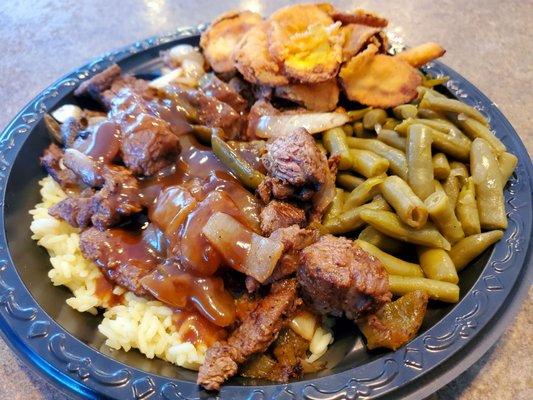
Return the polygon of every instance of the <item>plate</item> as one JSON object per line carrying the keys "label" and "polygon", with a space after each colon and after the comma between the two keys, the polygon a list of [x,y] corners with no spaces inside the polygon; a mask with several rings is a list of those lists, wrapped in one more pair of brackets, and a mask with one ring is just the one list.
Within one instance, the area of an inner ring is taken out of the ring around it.
{"label": "plate", "polygon": [[[31,240],[29,226],[32,219],[28,213],[40,199],[37,182],[45,175],[37,159],[49,142],[42,114],[63,104],[77,102],[72,93],[80,83],[116,61],[126,71],[147,78],[153,77],[160,66],[158,53],[179,43],[197,44],[202,27],[181,29],[172,34],[150,38],[105,55],[61,78],[31,101],[0,134],[0,198],[3,208],[0,218],[2,233],[0,237],[0,327],[2,336],[16,353],[71,398],[98,398],[136,399],[159,398],[170,400],[204,399],[215,395],[201,389],[195,384],[196,374],[160,360],[149,360],[136,351],[124,352],[111,350],[104,345],[105,338],[96,329],[101,318],[73,311],[64,303],[70,292],[65,288],[52,286],[47,276],[50,265],[47,253]],[[509,225],[502,240],[461,273],[461,300],[457,305],[433,305],[418,336],[396,352],[366,350],[351,324],[339,323],[335,331],[336,340],[326,356],[328,369],[287,384],[279,384],[235,378],[222,388],[220,397],[235,399],[299,399],[322,400],[385,397],[419,398],[430,394],[454,378],[481,356],[509,324],[531,279],[533,269],[528,266],[532,224],[531,189],[533,170],[529,156],[517,134],[495,105],[471,84],[453,70],[438,62],[427,66],[429,72],[451,76],[447,86],[450,94],[477,108],[486,115],[497,135],[520,160],[504,192]]]}

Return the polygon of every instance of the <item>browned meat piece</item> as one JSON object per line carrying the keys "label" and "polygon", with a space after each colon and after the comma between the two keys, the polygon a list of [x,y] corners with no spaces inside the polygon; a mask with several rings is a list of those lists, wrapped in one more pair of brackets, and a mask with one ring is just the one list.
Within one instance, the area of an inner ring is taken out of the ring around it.
{"label": "browned meat piece", "polygon": [[[81,233],[80,238],[80,248],[85,258],[95,262],[110,281],[124,287],[129,290],[140,296],[152,296],[141,286],[141,279],[152,271],[157,265],[157,259],[149,260],[139,260],[134,257],[130,257],[127,246],[120,242],[121,236],[117,236],[113,230],[100,231],[94,228],[89,228]],[[148,247],[146,251],[148,259]],[[131,240],[127,243],[131,245]]]}
{"label": "browned meat piece", "polygon": [[326,156],[318,149],[312,136],[305,129],[301,128],[286,136],[280,137],[267,144],[267,153],[261,158],[269,176],[262,183],[258,189],[258,193],[266,203],[272,198],[284,200],[293,198],[297,200],[306,201],[310,200],[326,181],[330,172]]}
{"label": "browned meat piece", "polygon": [[121,68],[117,64],[113,64],[107,68],[103,71],[95,75],[91,78],[86,81],[82,82],[78,88],[74,92],[74,96],[82,96],[87,95],[92,98],[96,100],[101,101],[101,94],[106,90],[110,88],[114,80],[118,78],[121,74]]}
{"label": "browned meat piece", "polygon": [[64,220],[72,226],[77,227],[86,227],[90,225],[91,221],[91,217],[94,213],[93,208],[93,199],[94,191],[91,189],[86,189],[78,197],[68,197],[51,207],[48,212],[53,217]]}
{"label": "browned meat piece", "polygon": [[280,112],[267,101],[262,98],[254,103],[249,112],[247,120],[247,125],[246,134],[247,140],[254,140],[258,138],[255,133],[259,119],[263,116],[274,115],[278,115]]}
{"label": "browned meat piece", "polygon": [[104,179],[102,175],[103,171],[102,170],[103,164],[95,162],[95,161],[86,155],[75,149],[71,148],[65,150],[63,161],[64,166],[72,171],[87,185],[93,187],[101,187],[104,183]]}
{"label": "browned meat piece", "polygon": [[66,168],[62,165],[62,161],[64,154],[63,150],[57,145],[52,143],[44,152],[40,160],[41,165],[45,168],[48,173],[55,181],[59,183],[62,188],[66,188],[75,187],[78,182],[76,175],[70,170]]}
{"label": "browned meat piece", "polygon": [[73,117],[68,117],[61,125],[60,132],[63,143],[66,148],[71,147],[81,131],[86,128],[81,121]]}
{"label": "browned meat piece", "polygon": [[213,73],[208,73],[202,77],[199,83],[199,87],[206,95],[211,96],[231,106],[237,113],[242,114],[246,112],[248,106],[246,100],[235,90],[227,83],[221,80]]}
{"label": "browned meat piece", "polygon": [[285,319],[290,317],[301,301],[297,296],[297,286],[295,280],[285,280],[273,284],[270,293],[260,301],[255,309],[244,319],[242,323],[230,336],[226,342],[218,342],[207,351],[204,364],[200,368],[197,383],[209,390],[219,390],[221,384],[237,372],[238,365],[245,361],[250,355],[265,351],[276,338],[282,326]]}
{"label": "browned meat piece", "polygon": [[295,224],[301,227],[305,224],[306,218],[304,210],[301,209],[289,203],[275,200],[271,200],[261,212],[260,216],[262,233],[267,236],[279,228],[285,228]]}
{"label": "browned meat piece", "polygon": [[175,162],[181,149],[178,139],[172,132],[168,123],[161,119],[146,113],[141,113],[123,130],[122,149],[122,157],[125,165],[135,174],[149,176],[154,174],[163,168]]}
{"label": "browned meat piece", "polygon": [[122,89],[127,88],[141,97],[146,100],[152,100],[155,96],[155,92],[148,86],[149,82],[145,80],[137,78],[131,75],[122,75],[115,80],[114,80],[110,88],[102,93],[101,100],[104,105],[107,109],[111,109],[112,101]]}
{"label": "browned meat piece", "polygon": [[388,276],[382,264],[348,239],[327,235],[321,237],[317,242],[302,251],[297,276],[305,302],[312,306],[320,313],[329,313],[336,316],[340,316],[344,313],[349,318],[354,319],[364,313],[373,311],[392,299],[388,283]]}

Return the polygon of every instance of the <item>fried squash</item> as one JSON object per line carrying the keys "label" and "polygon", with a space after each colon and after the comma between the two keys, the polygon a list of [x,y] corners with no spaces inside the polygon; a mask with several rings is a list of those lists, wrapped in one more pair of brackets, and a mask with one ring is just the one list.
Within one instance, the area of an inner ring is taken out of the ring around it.
{"label": "fried squash", "polygon": [[337,74],[342,57],[342,45],[343,37],[340,32],[340,24],[335,24],[329,15],[318,6],[311,4],[301,4],[282,8],[271,15],[269,19],[269,50],[274,59],[283,64],[285,76],[304,83],[313,83],[322,82],[332,78]]}
{"label": "fried squash", "polygon": [[368,25],[356,24],[349,24],[341,27],[341,32],[344,37],[344,42],[342,52],[342,58],[343,62],[347,61],[360,52],[371,39],[374,36],[380,32],[381,28],[366,26]]}
{"label": "fried squash", "polygon": [[343,25],[352,24],[360,24],[373,27],[385,28],[388,24],[388,20],[382,17],[375,13],[360,9],[356,9],[353,13],[339,12],[337,11],[332,14],[331,15],[334,21],[340,21]]}
{"label": "fried squash", "polygon": [[277,87],[274,94],[278,97],[293,101],[294,102],[305,107],[308,111],[318,111],[322,112],[331,111],[336,108],[339,98],[339,90],[336,79],[330,79],[330,80],[318,83],[311,84],[303,83],[298,83]]}
{"label": "fried squash", "polygon": [[394,56],[405,61],[413,67],[417,68],[444,55],[446,50],[438,44],[433,42],[429,42],[410,49],[403,51]]}
{"label": "fried squash", "polygon": [[374,314],[365,317],[357,322],[360,329],[366,338],[368,349],[383,347],[395,350],[404,345],[416,335],[422,323],[427,309],[428,297],[427,293],[420,290],[409,293],[392,302],[386,304]]}
{"label": "fried squash", "polygon": [[200,45],[203,51],[205,57],[215,72],[222,73],[230,73],[235,72],[234,62],[232,56],[233,51],[236,45],[250,28],[257,25],[262,22],[262,17],[256,13],[248,11],[234,11],[223,14],[215,19],[206,31],[201,34]]}
{"label": "fried squash", "polygon": [[416,89],[421,83],[421,77],[417,70],[401,59],[377,53],[379,49],[374,45],[369,45],[367,49],[352,58],[341,70],[339,74],[344,89],[349,100],[356,101],[365,105],[382,108],[392,107],[409,102],[418,95]]}
{"label": "fried squash", "polygon": [[247,81],[259,85],[277,86],[289,84],[288,79],[284,76],[278,64],[271,56],[268,50],[267,28],[267,24],[263,22],[251,28],[243,37],[235,49],[233,56],[237,70],[242,74]]}

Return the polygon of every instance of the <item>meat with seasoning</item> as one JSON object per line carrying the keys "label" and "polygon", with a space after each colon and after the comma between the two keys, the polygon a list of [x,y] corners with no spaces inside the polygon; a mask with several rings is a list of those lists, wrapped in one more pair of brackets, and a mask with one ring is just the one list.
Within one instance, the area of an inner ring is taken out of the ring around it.
{"label": "meat with seasoning", "polygon": [[305,211],[289,203],[276,200],[271,200],[261,212],[260,216],[261,220],[261,229],[264,235],[269,235],[276,230],[280,228],[285,228],[296,224],[302,228],[306,221]]}

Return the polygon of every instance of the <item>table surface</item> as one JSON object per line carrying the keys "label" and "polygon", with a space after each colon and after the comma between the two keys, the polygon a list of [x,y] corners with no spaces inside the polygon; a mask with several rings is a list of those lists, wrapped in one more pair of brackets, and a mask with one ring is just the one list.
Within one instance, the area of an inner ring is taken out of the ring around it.
{"label": "table surface", "polygon": [[[288,2],[273,0],[212,1],[204,0],[187,1],[155,0],[120,1],[99,0],[79,1],[28,0],[12,2],[2,1],[0,5],[0,96],[2,103],[0,110],[0,127],[5,126],[21,107],[55,79],[102,53],[152,35],[171,31],[177,27],[209,21],[225,10],[238,8],[254,10],[265,15]],[[532,113],[533,97],[531,86],[533,79],[533,24],[529,21],[533,15],[533,2],[503,2],[499,0],[441,1],[397,0],[393,2],[381,1],[359,1],[357,6],[381,13],[390,19],[389,29],[403,37],[407,44],[414,45],[428,41],[437,41],[447,49],[444,62],[461,73],[497,104],[518,132],[531,155],[533,151]],[[498,342],[472,367],[431,397],[439,399],[520,399],[533,398],[533,352],[530,344],[533,338],[533,288],[528,294],[514,322]],[[65,399],[63,395],[21,363],[0,339],[0,398],[19,399]],[[350,1],[336,1],[339,8],[350,9],[354,3]]]}

